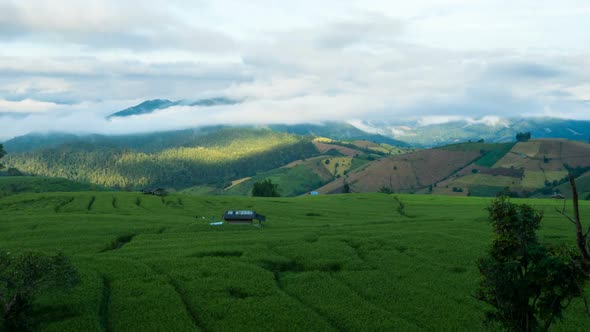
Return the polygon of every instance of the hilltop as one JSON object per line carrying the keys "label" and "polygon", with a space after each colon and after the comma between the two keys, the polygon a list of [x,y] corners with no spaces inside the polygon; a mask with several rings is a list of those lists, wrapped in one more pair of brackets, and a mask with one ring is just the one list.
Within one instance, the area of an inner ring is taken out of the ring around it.
{"label": "hilltop", "polygon": [[108,116],[107,118],[112,118],[133,116],[149,114],[159,110],[163,110],[175,106],[200,106],[205,107],[223,105],[233,105],[239,103],[239,101],[223,97],[217,97],[215,98],[202,99],[194,101],[184,100],[172,101],[165,99],[161,99],[147,100],[139,104],[114,113]]}

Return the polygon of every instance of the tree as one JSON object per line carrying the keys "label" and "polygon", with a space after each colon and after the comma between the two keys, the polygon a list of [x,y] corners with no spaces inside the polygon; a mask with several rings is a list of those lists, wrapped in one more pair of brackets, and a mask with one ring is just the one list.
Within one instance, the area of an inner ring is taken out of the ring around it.
{"label": "tree", "polygon": [[12,176],[22,176],[24,175],[21,171],[16,168],[12,167],[11,167],[6,170],[7,175]]}
{"label": "tree", "polygon": [[31,315],[33,302],[43,292],[52,288],[68,289],[79,283],[79,275],[67,257],[61,253],[54,256],[48,256],[37,252],[27,251],[19,255],[14,255],[7,252],[0,252],[0,330],[17,331],[26,331],[31,329],[33,323]]}
{"label": "tree", "polygon": [[392,189],[389,187],[384,185],[384,186],[381,187],[378,192],[381,193],[390,194],[394,193]]}
{"label": "tree", "polygon": [[342,191],[342,193],[349,193],[351,192],[350,185],[348,183],[344,183]]}
{"label": "tree", "polygon": [[[0,144],[0,159],[2,159],[6,154],[6,152],[3,147],[3,144]],[[4,168],[4,166],[1,162],[0,165],[0,170]]]}
{"label": "tree", "polygon": [[271,180],[269,179],[264,179],[266,180],[259,181],[255,183],[254,183],[252,191],[252,196],[261,197],[278,197],[280,196],[278,188],[278,184],[273,184]]}
{"label": "tree", "polygon": [[531,137],[531,132],[518,132],[516,136],[516,140],[519,142],[527,142]]}
{"label": "tree", "polygon": [[569,172],[568,177],[572,191],[572,195],[574,215],[573,218],[567,215],[565,211],[565,200],[564,205],[561,211],[556,209],[560,213],[570,221],[575,226],[576,232],[576,242],[580,255],[579,259],[581,267],[587,278],[590,278],[590,244],[588,241],[588,237],[590,233],[590,226],[585,232],[580,218],[578,193],[576,188],[575,175],[571,172]]}
{"label": "tree", "polygon": [[476,297],[492,306],[493,310],[487,313],[487,320],[498,322],[509,331],[547,331],[554,321],[561,318],[563,311],[575,297],[581,296],[584,275],[578,264],[574,253],[564,248],[552,248],[544,245],[538,241],[536,234],[543,216],[531,206],[524,204],[520,205],[511,203],[506,196],[495,199],[488,208],[490,218],[496,235],[487,255],[479,259],[478,263],[481,279]]}

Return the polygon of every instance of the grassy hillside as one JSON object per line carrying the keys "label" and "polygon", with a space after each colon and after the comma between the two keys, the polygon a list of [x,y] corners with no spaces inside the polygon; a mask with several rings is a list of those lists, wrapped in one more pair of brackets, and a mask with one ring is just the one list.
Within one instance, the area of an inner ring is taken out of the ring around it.
{"label": "grassy hillside", "polygon": [[34,193],[51,192],[65,192],[94,191],[101,190],[102,187],[92,184],[73,181],[61,178],[36,177],[22,176],[0,176],[0,196],[10,195],[20,193],[30,192]]}
{"label": "grassy hillside", "polygon": [[[478,280],[476,261],[491,241],[492,233],[484,209],[489,199],[410,195],[361,194],[289,198],[203,197],[175,195],[160,198],[131,193],[90,192],[86,193],[24,194],[0,199],[0,248],[15,253],[29,248],[53,254],[60,249],[71,257],[82,277],[82,284],[67,294],[48,294],[34,305],[39,323],[35,331],[221,331],[232,330],[341,331],[395,330],[404,331],[485,331],[494,329],[483,324],[485,306],[473,298]],[[530,200],[545,211],[540,239],[555,243],[574,242],[573,229],[553,209],[562,202],[544,200]],[[264,229],[241,225],[208,226],[211,217],[218,219],[225,209],[253,209],[268,216]],[[554,331],[582,331],[590,329],[590,322],[583,313],[583,304],[577,300],[567,311],[565,322],[556,324]],[[589,202],[581,202],[582,220],[590,220]]]}
{"label": "grassy hillside", "polygon": [[513,148],[516,143],[488,143],[471,142],[467,143],[453,144],[449,145],[440,147],[438,149],[450,151],[479,151],[482,156],[475,161],[475,165],[479,166],[488,167],[492,167],[496,162],[502,158]]}
{"label": "grassy hillside", "polygon": [[282,166],[292,161],[319,154],[309,138],[264,130],[242,128],[222,129],[206,133],[186,131],[173,134],[168,133],[116,138],[99,138],[95,141],[89,138],[80,137],[78,141],[66,143],[53,147],[18,153],[9,153],[6,161],[8,165],[27,173],[85,181],[114,188],[139,188],[149,186],[159,186],[177,188],[184,188],[196,185],[211,184],[221,188],[231,180]]}
{"label": "grassy hillside", "polygon": [[238,184],[223,192],[224,195],[250,195],[254,183],[266,179],[270,179],[273,183],[278,185],[280,196],[297,196],[308,192],[328,182],[319,175],[313,169],[302,164],[291,167],[284,167],[272,170],[268,172],[264,172]]}
{"label": "grassy hillside", "polygon": [[539,139],[526,142],[498,144],[466,143],[439,148],[455,150],[480,148],[483,154],[476,162],[459,171],[452,177],[438,183],[433,192],[437,194],[492,196],[507,189],[521,195],[549,196],[556,190],[562,190],[564,185],[560,185],[568,172],[568,168],[579,168],[584,169],[590,165],[590,144],[560,139]]}
{"label": "grassy hillside", "polygon": [[351,172],[320,188],[319,191],[323,193],[340,193],[347,182],[353,192],[375,192],[384,187],[396,192],[413,192],[433,185],[466,166],[480,156],[480,151],[449,151],[436,149],[418,151],[401,155],[385,157],[374,161]]}

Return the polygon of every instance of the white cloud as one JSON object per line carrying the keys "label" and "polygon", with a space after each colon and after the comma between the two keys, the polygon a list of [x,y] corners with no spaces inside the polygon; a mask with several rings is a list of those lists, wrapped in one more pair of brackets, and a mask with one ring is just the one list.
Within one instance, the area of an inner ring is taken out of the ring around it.
{"label": "white cloud", "polygon": [[20,101],[9,101],[0,99],[0,112],[30,113],[31,112],[46,112],[58,108],[57,104],[49,102],[43,102],[27,99]]}
{"label": "white cloud", "polygon": [[421,117],[418,121],[418,125],[421,126],[426,126],[438,124],[442,124],[451,122],[460,121],[465,121],[469,120],[469,118],[464,116],[423,116],[425,117]]}
{"label": "white cloud", "polygon": [[[0,121],[0,132],[17,135],[36,130],[75,130],[122,133],[126,130],[145,131],[224,123],[290,123],[330,121],[420,121],[424,124],[460,119],[479,119],[488,124],[500,124],[500,118],[514,115],[589,118],[590,44],[590,5],[586,1],[566,0],[558,2],[525,0],[498,5],[494,0],[416,0],[411,2],[372,0],[275,2],[268,0],[241,2],[226,0],[117,1],[113,0],[69,1],[5,1],[0,2],[0,86],[1,112],[46,112],[12,122]],[[204,110],[180,108],[144,117],[106,122],[100,117],[150,98],[195,99],[221,95],[246,100],[241,104]]]}

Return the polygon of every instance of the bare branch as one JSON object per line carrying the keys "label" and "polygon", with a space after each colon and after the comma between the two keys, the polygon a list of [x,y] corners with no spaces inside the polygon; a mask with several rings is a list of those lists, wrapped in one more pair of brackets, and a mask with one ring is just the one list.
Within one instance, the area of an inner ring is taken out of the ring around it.
{"label": "bare branch", "polygon": [[[556,212],[560,214],[566,218],[568,218],[566,219],[572,223],[572,224],[576,225],[576,223],[573,218],[572,218],[565,213],[565,209],[564,209],[560,211],[560,210],[556,208]],[[589,230],[590,232],[590,229]]]}
{"label": "bare branch", "polygon": [[586,315],[590,317],[590,310],[587,298],[584,296],[582,296],[583,302],[584,302],[585,310]]}

